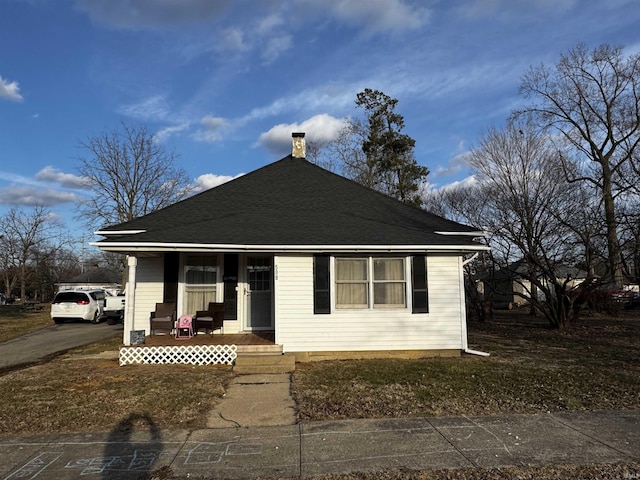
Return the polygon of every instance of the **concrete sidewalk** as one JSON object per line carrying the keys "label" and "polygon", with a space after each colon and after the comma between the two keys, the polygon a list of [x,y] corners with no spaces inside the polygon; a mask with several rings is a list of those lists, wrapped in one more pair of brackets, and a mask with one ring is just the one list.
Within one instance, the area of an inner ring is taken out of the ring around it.
{"label": "concrete sidewalk", "polygon": [[92,479],[134,479],[165,466],[169,466],[175,475],[217,478],[245,479],[261,476],[308,477],[316,475],[408,469],[427,469],[485,468],[530,465],[610,463],[640,461],[640,411],[558,414],[438,417],[399,419],[334,421],[295,424],[294,404],[290,396],[290,374],[276,375],[243,375],[236,378],[222,401],[209,416],[207,430],[160,431],[148,415],[132,415],[124,418],[111,433],[28,437],[0,436],[0,479],[53,478],[60,480],[83,478]]}
{"label": "concrete sidewalk", "polygon": [[0,478],[5,480],[23,478],[55,478],[61,480],[83,478],[133,479],[166,465],[177,475],[240,479],[262,476],[305,477],[322,474],[408,469],[431,469],[482,468],[532,465],[609,463],[640,461],[640,411],[628,412],[520,415],[339,421],[280,426],[216,428],[192,431],[157,431],[149,418],[148,428],[125,434],[81,434],[22,438],[0,436]]}

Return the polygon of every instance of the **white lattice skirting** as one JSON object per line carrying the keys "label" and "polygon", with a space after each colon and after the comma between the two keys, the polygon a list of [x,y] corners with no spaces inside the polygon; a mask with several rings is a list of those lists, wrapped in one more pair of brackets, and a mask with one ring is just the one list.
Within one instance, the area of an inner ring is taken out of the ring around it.
{"label": "white lattice skirting", "polygon": [[200,365],[223,364],[232,365],[237,356],[237,345],[197,345],[187,346],[183,345],[181,346],[141,346],[121,347],[119,354],[119,362],[121,366],[132,364],[183,364]]}

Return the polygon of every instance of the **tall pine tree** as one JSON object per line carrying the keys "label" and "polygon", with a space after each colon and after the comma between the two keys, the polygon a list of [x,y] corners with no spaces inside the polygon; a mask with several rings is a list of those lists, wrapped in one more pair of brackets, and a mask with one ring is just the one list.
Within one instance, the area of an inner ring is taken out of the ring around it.
{"label": "tall pine tree", "polygon": [[416,141],[407,134],[401,133],[404,126],[404,117],[394,111],[399,100],[392,98],[380,91],[367,88],[358,94],[355,102],[357,106],[364,109],[368,128],[362,144],[362,150],[365,155],[366,168],[371,174],[368,186],[387,194],[405,203],[421,206],[421,198],[419,193],[420,183],[424,181],[429,173],[427,168],[417,163],[413,151]]}

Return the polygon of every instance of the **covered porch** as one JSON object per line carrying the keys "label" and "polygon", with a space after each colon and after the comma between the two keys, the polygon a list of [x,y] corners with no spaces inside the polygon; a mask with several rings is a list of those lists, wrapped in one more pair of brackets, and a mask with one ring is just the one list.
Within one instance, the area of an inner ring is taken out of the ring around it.
{"label": "covered porch", "polygon": [[274,331],[262,331],[258,332],[252,332],[228,334],[210,334],[200,333],[189,338],[177,338],[172,334],[156,334],[146,336],[144,345],[151,346],[184,346],[207,345],[236,345],[238,352],[255,353],[282,353],[282,345],[275,345],[275,335]]}
{"label": "covered porch", "polygon": [[283,347],[274,343],[275,335],[273,331],[262,331],[260,332],[225,334],[198,334],[188,338],[178,338],[173,334],[157,334],[144,337],[144,343],[121,347],[119,353],[120,365],[137,364],[178,364],[209,365],[213,364],[236,365],[238,358],[253,358],[262,356],[283,357]]}

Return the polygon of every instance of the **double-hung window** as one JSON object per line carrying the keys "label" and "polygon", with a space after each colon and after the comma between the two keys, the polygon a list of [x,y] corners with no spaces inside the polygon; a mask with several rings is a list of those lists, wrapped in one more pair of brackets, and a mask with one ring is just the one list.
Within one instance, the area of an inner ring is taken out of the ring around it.
{"label": "double-hung window", "polygon": [[199,310],[206,310],[209,302],[215,302],[217,297],[218,266],[216,256],[187,256],[184,269],[184,280],[185,288],[184,311],[190,314],[192,314]]}
{"label": "double-hung window", "polygon": [[406,303],[405,296],[406,292],[405,271],[405,263],[404,258],[373,258],[373,302],[374,308],[391,307],[405,307]]}
{"label": "double-hung window", "polygon": [[336,308],[341,309],[396,308],[404,308],[406,304],[406,277],[405,258],[369,257],[337,257],[335,261],[335,274]]}
{"label": "double-hung window", "polygon": [[368,308],[369,304],[369,263],[367,258],[336,258],[336,308],[350,308],[357,309]]}

